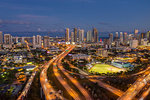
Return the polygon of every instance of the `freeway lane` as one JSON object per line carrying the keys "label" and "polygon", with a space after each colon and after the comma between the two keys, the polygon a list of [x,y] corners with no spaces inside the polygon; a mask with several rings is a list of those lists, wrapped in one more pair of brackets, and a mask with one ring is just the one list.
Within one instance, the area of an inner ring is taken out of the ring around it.
{"label": "freeway lane", "polygon": [[150,70],[149,70],[145,72],[142,77],[138,78],[136,82],[134,82],[134,84],[130,86],[130,87],[122,96],[117,99],[120,100],[132,100],[140,91],[147,83],[150,79]]}
{"label": "freeway lane", "polygon": [[[101,80],[89,79],[91,81],[95,83],[97,82],[99,86],[100,86],[106,89],[119,96],[122,96],[124,92],[120,90],[109,85],[100,81]],[[127,100],[127,99],[126,98],[126,100]]]}
{"label": "freeway lane", "polygon": [[139,100],[143,100],[149,95],[150,91],[150,87],[144,92],[143,93],[140,98]]}
{"label": "freeway lane", "polygon": [[48,63],[44,65],[42,72],[41,70],[40,79],[41,85],[46,98],[46,100],[53,100],[57,98],[62,99],[64,99],[61,95],[54,90],[52,86],[48,81],[47,76],[47,71],[49,67],[52,63],[54,60],[55,59],[51,59]]}
{"label": "freeway lane", "polygon": [[[59,60],[57,64],[58,64],[58,68],[60,68],[60,69],[69,80],[79,89],[84,96],[85,96],[86,100],[91,100],[92,99],[86,90],[86,89],[83,88],[77,80],[72,77],[71,76],[69,73],[67,73],[61,64],[61,60],[69,53],[65,53]],[[70,50],[68,51],[70,52],[74,47]]]}
{"label": "freeway lane", "polygon": [[[53,70],[54,74],[58,80],[63,86],[66,90],[73,98],[73,99],[77,100],[81,100],[79,94],[78,96],[77,92],[74,91],[62,77],[59,72],[57,66],[58,60],[59,60],[62,55],[63,57],[63,54],[65,54],[66,50],[70,50],[71,48],[70,46],[69,48],[65,50],[65,52],[63,52],[58,56],[60,57],[56,58],[55,62],[53,64]],[[68,53],[69,53],[69,52],[68,51]]]}

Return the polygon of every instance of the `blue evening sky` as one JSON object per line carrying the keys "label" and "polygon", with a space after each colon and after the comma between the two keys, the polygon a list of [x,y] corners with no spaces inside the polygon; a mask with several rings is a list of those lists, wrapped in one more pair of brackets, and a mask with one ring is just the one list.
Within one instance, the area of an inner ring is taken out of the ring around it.
{"label": "blue evening sky", "polygon": [[61,32],[67,27],[71,28],[71,29],[75,27],[87,30],[91,30],[94,26],[95,27],[101,32],[122,31],[126,31],[130,32],[134,30],[136,28],[140,30],[142,32],[150,30],[150,0],[0,0],[0,30],[5,31],[44,31]]}

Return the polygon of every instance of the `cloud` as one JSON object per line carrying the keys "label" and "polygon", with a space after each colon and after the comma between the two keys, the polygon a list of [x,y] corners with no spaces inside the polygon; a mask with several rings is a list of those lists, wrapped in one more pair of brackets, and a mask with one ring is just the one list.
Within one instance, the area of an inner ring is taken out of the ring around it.
{"label": "cloud", "polygon": [[14,24],[25,25],[34,24],[30,22],[21,21],[13,20],[4,20],[0,19],[0,24]]}
{"label": "cloud", "polygon": [[48,18],[50,16],[46,16],[36,15],[24,14],[20,15],[17,16],[20,18]]}

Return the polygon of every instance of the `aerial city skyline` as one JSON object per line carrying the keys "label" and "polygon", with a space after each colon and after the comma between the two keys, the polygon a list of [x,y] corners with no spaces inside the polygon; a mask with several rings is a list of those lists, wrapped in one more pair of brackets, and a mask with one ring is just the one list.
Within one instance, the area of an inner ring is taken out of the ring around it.
{"label": "aerial city skyline", "polygon": [[0,0],[0,13],[1,11],[0,20],[0,100],[150,100],[150,12],[150,0]]}

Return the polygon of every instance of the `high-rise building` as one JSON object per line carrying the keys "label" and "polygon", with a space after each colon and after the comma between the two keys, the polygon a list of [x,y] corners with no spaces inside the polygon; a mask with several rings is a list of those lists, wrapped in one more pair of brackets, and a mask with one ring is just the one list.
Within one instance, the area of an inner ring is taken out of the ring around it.
{"label": "high-rise building", "polygon": [[81,39],[83,43],[84,41],[84,30],[82,28],[81,32],[82,34]]}
{"label": "high-rise building", "polygon": [[148,31],[146,36],[149,43],[150,43],[150,31]]}
{"label": "high-rise building", "polygon": [[77,42],[77,28],[74,28],[74,42]]}
{"label": "high-rise building", "polygon": [[32,39],[33,44],[33,48],[36,48],[36,40],[34,35],[33,37],[33,41]]}
{"label": "high-rise building", "polygon": [[6,48],[12,48],[12,36],[9,34],[4,34],[4,42],[3,47]]}
{"label": "high-rise building", "polygon": [[66,28],[65,35],[65,42],[69,42],[69,28]]}
{"label": "high-rise building", "polygon": [[33,48],[41,48],[42,46],[42,37],[39,35],[35,36],[33,36]]}
{"label": "high-rise building", "polygon": [[98,32],[98,31],[95,27],[93,30],[93,36],[94,34],[93,38],[93,42],[98,42],[98,37],[99,39]]}
{"label": "high-rise building", "polygon": [[87,42],[92,42],[92,31],[88,31],[87,34],[87,40],[86,38]]}
{"label": "high-rise building", "polygon": [[124,42],[123,40],[124,44],[127,44],[128,40],[128,35],[126,31],[124,34],[124,40],[123,38]]}
{"label": "high-rise building", "polygon": [[0,33],[0,44],[3,44],[3,34],[1,30]]}
{"label": "high-rise building", "polygon": [[48,36],[44,36],[43,39],[44,48],[48,48],[50,45],[49,41],[50,43],[50,37]]}
{"label": "high-rise building", "polygon": [[131,40],[130,43],[130,47],[132,48],[136,48],[138,45],[138,40],[134,39],[136,40]]}
{"label": "high-rise building", "polygon": [[4,34],[4,44],[9,45],[13,44],[12,43],[12,36],[9,34]]}
{"label": "high-rise building", "polygon": [[146,38],[146,33],[141,33],[140,39],[141,38],[142,39]]}
{"label": "high-rise building", "polygon": [[139,33],[138,29],[135,29],[134,31],[134,35],[135,39],[138,39],[138,31]]}
{"label": "high-rise building", "polygon": [[104,44],[103,42],[104,48],[108,48],[112,46],[108,46],[111,44],[110,43],[109,39],[104,39]]}
{"label": "high-rise building", "polygon": [[71,32],[71,43],[74,42],[74,32]]}
{"label": "high-rise building", "polygon": [[109,35],[109,40],[111,44],[113,41],[113,34],[111,32]]}
{"label": "high-rise building", "polygon": [[79,29],[79,41],[80,43],[84,41],[84,30],[82,29],[83,30]]}
{"label": "high-rise building", "polygon": [[25,43],[25,37],[22,37],[21,39],[21,43]]}
{"label": "high-rise building", "polygon": [[118,41],[119,37],[118,32],[116,32],[115,35],[114,41]]}
{"label": "high-rise building", "polygon": [[123,32],[120,32],[120,43],[123,43]]}
{"label": "high-rise building", "polygon": [[36,38],[36,42],[39,48],[40,47],[42,46],[42,37],[39,35],[38,34]]}

